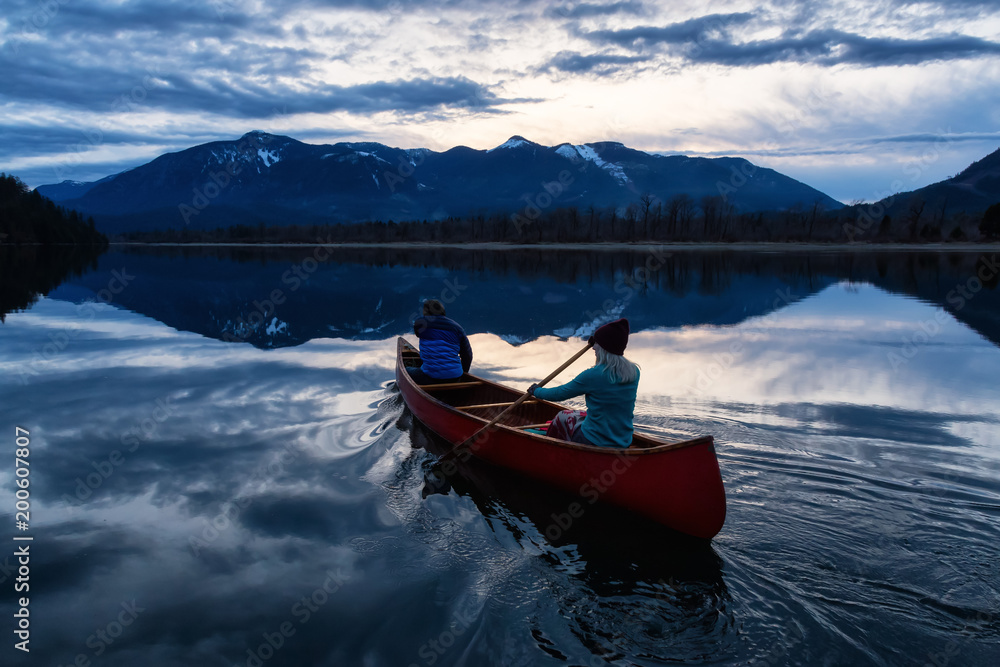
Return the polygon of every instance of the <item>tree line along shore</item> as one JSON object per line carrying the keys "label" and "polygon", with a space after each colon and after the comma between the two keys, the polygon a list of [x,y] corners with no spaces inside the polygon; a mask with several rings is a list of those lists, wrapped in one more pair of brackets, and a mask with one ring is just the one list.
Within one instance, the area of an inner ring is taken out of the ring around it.
{"label": "tree line along shore", "polygon": [[[247,213],[248,223],[222,227],[176,227],[113,234],[110,240],[120,242],[161,243],[471,243],[571,244],[616,243],[731,243],[788,242],[811,243],[893,243],[986,242],[1000,239],[1000,201],[981,212],[932,210],[919,198],[888,213],[878,204],[855,204],[836,209],[825,209],[818,203],[778,211],[740,212],[723,196],[707,196],[697,200],[682,194],[664,201],[647,194],[625,207],[566,206],[544,210],[532,205],[512,214],[495,213],[417,221],[379,221],[270,225],[253,221],[253,213]],[[107,244],[109,239],[96,229],[95,220],[59,206],[13,176],[0,173],[0,244]]]}
{"label": "tree line along shore", "polygon": [[647,196],[624,208],[562,207],[547,211],[527,210],[516,213],[453,217],[429,221],[371,221],[350,223],[267,225],[263,223],[214,228],[171,228],[163,230],[126,232],[112,236],[112,241],[152,243],[457,243],[554,244],[597,243],[726,243],[749,242],[849,243],[895,243],[986,242],[1000,239],[1000,202],[979,213],[931,214],[923,207],[912,206],[904,214],[872,216],[872,205],[857,204],[834,210],[824,210],[818,205],[779,211],[740,213],[722,197],[706,197],[697,202],[683,194],[664,203]]}

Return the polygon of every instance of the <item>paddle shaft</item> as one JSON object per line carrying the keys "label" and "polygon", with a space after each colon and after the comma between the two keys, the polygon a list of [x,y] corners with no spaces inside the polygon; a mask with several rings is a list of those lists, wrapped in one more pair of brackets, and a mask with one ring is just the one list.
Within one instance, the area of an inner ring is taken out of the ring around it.
{"label": "paddle shaft", "polygon": [[[472,442],[482,433],[493,427],[499,421],[529,398],[531,395],[526,392],[512,404],[493,419],[485,426],[447,453],[444,457],[449,458],[454,456],[466,447]],[[578,352],[549,375],[538,383],[539,387],[543,386],[557,376],[593,347],[593,343],[588,343],[585,347]]]}

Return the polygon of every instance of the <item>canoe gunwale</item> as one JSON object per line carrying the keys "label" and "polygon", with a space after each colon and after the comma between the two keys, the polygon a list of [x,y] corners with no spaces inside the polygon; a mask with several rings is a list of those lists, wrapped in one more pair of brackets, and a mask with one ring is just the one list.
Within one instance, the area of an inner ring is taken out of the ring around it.
{"label": "canoe gunwale", "polygon": [[[633,444],[626,448],[582,444],[570,442],[543,435],[520,430],[517,426],[498,424],[493,427],[506,431],[519,438],[533,440],[541,444],[584,452],[614,456],[648,456],[708,444],[714,448],[714,438],[708,435],[678,442],[666,442],[644,433],[635,432]],[[398,337],[397,342],[397,358],[396,373],[397,381],[406,382],[426,400],[455,418],[471,421],[481,424],[480,428],[489,423],[488,419],[460,410],[436,397],[416,383],[405,369],[403,350],[417,351],[404,337]],[[525,393],[467,372],[466,376],[480,382],[485,386],[505,392],[513,392],[517,397]],[[541,399],[535,399],[541,404],[558,411],[570,409],[562,405]],[[635,440],[654,444],[636,447]]]}

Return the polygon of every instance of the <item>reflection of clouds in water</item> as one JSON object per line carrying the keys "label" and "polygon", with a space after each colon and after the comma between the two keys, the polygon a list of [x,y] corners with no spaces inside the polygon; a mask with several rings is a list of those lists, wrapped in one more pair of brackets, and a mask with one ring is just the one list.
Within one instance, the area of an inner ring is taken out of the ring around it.
{"label": "reflection of clouds in water", "polygon": [[954,421],[946,424],[947,429],[952,435],[972,444],[976,448],[975,455],[996,461],[1000,461],[1000,419],[995,418],[990,421]]}
{"label": "reflection of clouds in water", "polygon": [[[949,316],[941,331],[904,364],[895,370],[888,354],[903,346],[903,336],[919,330],[920,323],[934,318],[937,309],[917,301],[892,295],[868,286],[849,294],[836,287],[763,318],[753,318],[729,327],[705,326],[633,333],[626,355],[643,367],[638,401],[659,404],[666,399],[696,402],[698,398],[750,404],[803,402],[856,404],[955,414],[990,414],[995,406],[995,379],[1000,368],[1000,350]],[[542,338],[518,346],[516,352],[498,338],[485,335],[473,339],[479,363],[489,364],[489,372],[519,387],[536,381],[578,350],[582,342]],[[593,362],[587,355],[553,382],[564,383]],[[859,300],[860,312],[854,310],[854,299]]]}
{"label": "reflection of clouds in water", "polygon": [[[371,485],[351,473],[350,458],[359,456],[380,437],[380,416],[372,416],[391,371],[373,364],[383,343],[321,342],[269,353],[180,333],[128,312],[104,308],[24,387],[15,374],[5,371],[0,386],[11,418],[32,428],[34,506],[46,545],[36,559],[39,587],[52,602],[38,603],[39,629],[49,640],[38,652],[54,661],[72,660],[85,646],[93,621],[112,615],[119,602],[135,599],[147,610],[129,630],[129,639],[159,646],[132,664],[179,664],[201,654],[206,662],[238,658],[241,644],[254,641],[247,631],[273,619],[274,628],[289,616],[287,597],[297,590],[306,595],[322,583],[327,569],[341,570],[350,581],[358,554],[338,540],[383,524],[381,504]],[[32,313],[10,315],[4,329],[4,371],[30,361],[34,349],[54,328],[44,318],[72,312],[73,305],[43,300]],[[0,471],[0,484],[11,485],[11,471]],[[120,664],[128,664],[128,655],[113,654]],[[127,333],[120,338],[107,335],[120,328]]]}
{"label": "reflection of clouds in water", "polygon": [[[108,366],[165,367],[183,369],[194,367],[215,367],[263,359],[251,345],[236,345],[205,338],[197,334],[175,331],[152,319],[107,306],[91,320],[73,320],[76,305],[43,298],[30,312],[11,314],[4,329],[5,355],[0,364],[0,371],[15,374],[21,364],[29,364],[43,347],[51,342],[50,335],[65,330],[72,334],[39,368],[49,373]],[[314,368],[336,368],[354,370],[374,364],[391,371],[395,353],[387,351],[381,341],[351,341],[336,339],[317,339],[299,347],[277,350],[268,359]],[[163,346],[168,339],[173,344]]]}
{"label": "reflection of clouds in water", "polygon": [[101,664],[183,664],[184,659],[218,660],[220,651],[236,658],[249,628],[274,620],[275,624],[287,619],[291,594],[307,594],[321,583],[327,569],[341,572],[349,580],[357,576],[357,555],[347,547],[299,539],[273,539],[251,521],[241,522],[221,534],[206,553],[196,556],[188,542],[212,516],[194,518],[176,504],[165,505],[143,495],[115,504],[88,505],[67,521],[57,522],[45,528],[45,545],[36,561],[40,596],[36,614],[47,639],[40,655],[53,655],[60,662],[86,650],[84,642],[100,619],[112,620],[118,603],[133,600],[146,610],[126,638],[138,643],[131,654],[106,656]]}
{"label": "reflection of clouds in water", "polygon": [[542,298],[543,303],[550,304],[554,304],[565,303],[568,299],[567,295],[562,294],[558,294],[551,292],[546,292]]}
{"label": "reflection of clouds in water", "polygon": [[[46,299],[4,324],[0,384],[6,416],[33,429],[38,522],[46,543],[38,558],[38,632],[47,639],[36,658],[54,665],[72,660],[96,625],[112,620],[121,602],[134,599],[146,610],[101,664],[191,665],[245,662],[246,650],[289,619],[299,632],[279,654],[289,664],[420,663],[419,648],[461,616],[468,628],[441,663],[495,664],[498,654],[536,663],[558,653],[585,664],[596,655],[660,654],[762,657],[791,616],[812,636],[832,641],[850,658],[873,654],[829,638],[854,635],[868,617],[825,617],[816,594],[866,608],[880,627],[893,622],[877,605],[886,598],[906,612],[893,632],[911,637],[926,630],[924,598],[942,598],[937,583],[971,562],[954,543],[986,558],[995,554],[995,529],[984,506],[996,506],[995,407],[998,350],[954,322],[895,374],[885,359],[901,332],[934,314],[934,307],[863,286],[854,292],[834,287],[763,318],[733,326],[646,330],[633,335],[628,354],[643,366],[637,423],[660,432],[715,435],[730,499],[731,519],[712,549],[683,562],[675,545],[644,542],[653,531],[595,513],[591,536],[549,545],[543,529],[567,505],[517,478],[502,483],[493,470],[453,492],[421,498],[431,456],[415,447],[398,396],[385,388],[392,375],[394,341],[314,340],[300,347],[266,351],[175,331],[138,315],[106,307],[25,386],[12,371],[73,316],[75,306]],[[521,387],[544,376],[584,344],[546,336],[514,347],[492,332],[473,335],[476,371]],[[328,569],[343,572],[348,584],[305,626],[291,615],[292,604],[324,583]],[[116,448],[125,457],[82,503],[74,499],[77,481],[97,472]],[[687,388],[736,341],[744,347],[700,395]],[[961,614],[982,608],[985,596],[956,584],[947,590],[964,590]],[[587,355],[555,382],[565,382],[594,361]],[[928,551],[956,553],[955,563],[928,562]],[[880,587],[886,577],[906,584],[888,591]],[[0,470],[0,486],[10,489],[10,470]],[[888,574],[872,572],[887,562],[900,563]]]}
{"label": "reflection of clouds in water", "polygon": [[[937,336],[908,363],[895,370],[887,357],[890,350],[899,349],[902,337],[939,312],[936,307],[869,286],[853,286],[850,290],[835,286],[769,315],[726,327],[706,326],[644,331],[631,335],[627,355],[643,367],[635,416],[637,427],[670,439],[715,434],[731,493],[740,502],[755,503],[757,485],[749,478],[734,476],[735,470],[748,471],[745,456],[761,456],[796,467],[808,466],[809,455],[824,459],[817,477],[840,476],[865,486],[881,484],[882,477],[913,481],[962,469],[955,483],[969,489],[990,487],[992,453],[977,459],[982,470],[969,471],[969,457],[996,440],[996,378],[1000,373],[1000,350],[949,315]],[[547,375],[557,363],[579,350],[580,342],[542,338],[522,344],[515,350],[496,338],[484,335],[475,340],[478,358],[489,364],[487,375],[520,387]],[[564,383],[593,361],[587,355],[553,382]],[[857,477],[857,467],[879,469]],[[823,487],[841,494],[840,486],[833,483]]]}
{"label": "reflection of clouds in water", "polygon": [[60,330],[88,338],[107,337],[116,339],[127,339],[137,337],[169,338],[175,335],[175,331],[150,318],[133,318],[126,320],[120,316],[122,311],[114,306],[94,303],[88,306],[93,309],[93,317],[81,317],[77,314],[79,307],[65,302],[42,298],[28,312],[14,314],[19,325],[39,330],[44,336],[34,340],[48,342],[47,336]]}

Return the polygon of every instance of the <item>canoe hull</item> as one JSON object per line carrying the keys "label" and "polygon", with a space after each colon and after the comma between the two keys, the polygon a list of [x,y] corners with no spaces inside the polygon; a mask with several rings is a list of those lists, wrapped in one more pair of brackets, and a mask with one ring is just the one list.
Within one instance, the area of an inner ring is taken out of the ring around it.
{"label": "canoe hull", "polygon": [[[725,494],[713,441],[710,435],[681,443],[669,443],[638,435],[630,449],[620,449],[580,445],[524,432],[510,426],[499,426],[480,436],[461,456],[471,455],[552,485],[579,496],[579,503],[571,503],[562,519],[569,522],[589,505],[599,501],[617,505],[684,533],[709,540],[720,531],[725,521],[726,507]],[[405,402],[414,416],[435,433],[452,444],[462,443],[486,425],[488,418],[463,412],[414,383],[405,369],[404,351],[413,349],[400,337],[398,344],[396,380]],[[520,392],[467,375],[463,379],[476,381],[515,400]],[[557,413],[563,406],[541,401],[533,409]],[[520,423],[531,423],[532,419],[524,418]]]}

